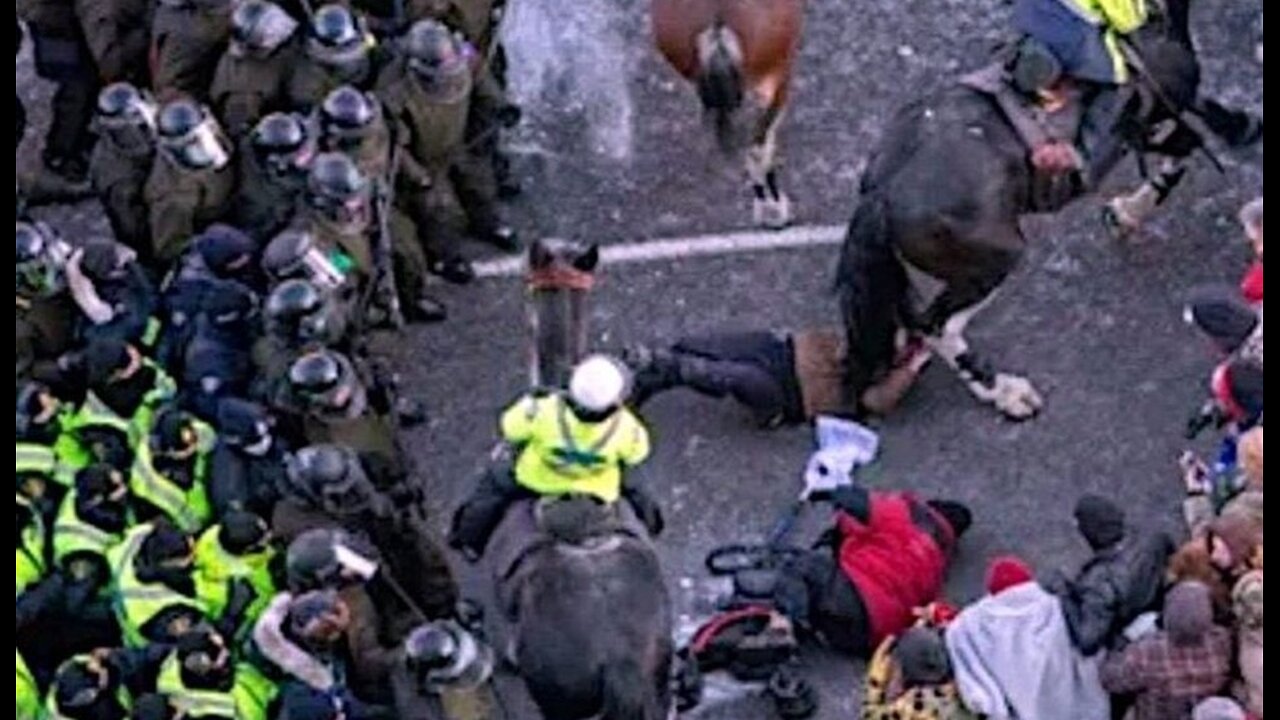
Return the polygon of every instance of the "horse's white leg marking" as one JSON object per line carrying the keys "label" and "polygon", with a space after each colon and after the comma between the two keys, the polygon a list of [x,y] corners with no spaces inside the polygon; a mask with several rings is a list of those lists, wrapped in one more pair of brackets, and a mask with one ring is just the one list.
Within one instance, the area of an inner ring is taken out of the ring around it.
{"label": "horse's white leg marking", "polygon": [[[791,222],[792,216],[789,199],[779,186],[777,176],[777,130],[786,112],[784,107],[765,109],[772,115],[767,125],[755,138],[746,155],[746,167],[753,191],[753,220],[758,225],[775,229],[783,228]],[[768,94],[770,105],[776,89]]]}
{"label": "horse's white leg marking", "polygon": [[994,292],[982,301],[948,318],[939,334],[925,337],[925,341],[929,347],[957,372],[970,391],[978,400],[994,406],[1008,417],[1016,419],[1026,419],[1036,414],[1043,405],[1043,399],[1031,383],[1025,377],[999,372],[991,373],[988,377],[986,371],[972,365],[976,360],[969,352],[969,346],[964,336],[965,329],[974,316],[986,306],[994,296]]}

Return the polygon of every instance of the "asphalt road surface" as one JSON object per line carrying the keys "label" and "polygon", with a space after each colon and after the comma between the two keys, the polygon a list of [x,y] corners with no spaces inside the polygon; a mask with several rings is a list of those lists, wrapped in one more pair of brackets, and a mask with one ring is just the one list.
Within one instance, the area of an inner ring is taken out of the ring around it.
{"label": "asphalt road surface", "polygon": [[[1180,299],[1199,282],[1234,282],[1248,258],[1233,217],[1241,203],[1262,192],[1262,148],[1223,153],[1225,175],[1201,160],[1161,213],[1133,241],[1119,245],[1101,229],[1097,199],[1085,200],[1057,216],[1026,222],[1031,248],[1023,265],[971,328],[971,341],[1001,367],[1029,376],[1045,396],[1046,408],[1034,421],[1014,425],[974,402],[954,377],[935,363],[901,409],[882,426],[882,463],[870,483],[966,501],[976,515],[950,573],[946,596],[959,604],[980,596],[985,560],[996,553],[1018,552],[1042,571],[1073,568],[1085,551],[1069,519],[1074,498],[1089,490],[1118,499],[1136,523],[1176,527],[1181,484],[1176,470],[1184,419],[1201,399],[1212,352],[1180,322]],[[510,217],[526,236],[557,236],[610,244],[723,233],[747,227],[750,201],[739,160],[721,156],[701,123],[695,95],[657,57],[649,44],[644,3],[634,0],[513,0],[508,29],[517,92],[526,109],[526,122],[512,143],[527,192],[510,206]],[[978,63],[1002,36],[1010,8],[994,0],[811,0],[791,106],[781,134],[785,182],[803,225],[842,225],[851,215],[861,165],[893,108]],[[795,494],[813,437],[805,427],[761,432],[733,405],[678,391],[659,398],[644,409],[656,442],[653,457],[639,472],[665,504],[668,527],[659,544],[670,590],[684,625],[701,618],[718,589],[701,568],[704,553],[720,543],[758,538]],[[605,268],[593,297],[592,342],[598,348],[667,343],[685,334],[741,329],[791,328],[838,322],[831,284],[837,249],[819,245],[798,249],[660,260]],[[440,521],[466,490],[495,435],[497,412],[524,387],[522,287],[512,279],[495,278],[464,288],[441,288],[452,314],[444,325],[412,329],[395,349],[408,387],[428,401],[433,419],[410,436]],[[1261,37],[1260,2],[1195,3],[1194,29],[1205,65],[1205,92],[1260,113],[1263,69],[1253,56]],[[854,718],[861,689],[862,665],[815,649],[802,657],[803,672],[819,686],[823,718]],[[700,717],[748,719],[773,717],[762,699],[729,693],[727,701],[700,709]],[[66,230],[104,231],[91,205],[52,214]],[[18,82],[38,119],[47,92],[20,66]],[[804,531],[817,532],[829,512],[817,506],[808,510]],[[533,716],[511,682],[502,685],[521,718]],[[1112,179],[1114,188],[1134,182],[1131,166]],[[481,573],[464,569],[474,586]]]}

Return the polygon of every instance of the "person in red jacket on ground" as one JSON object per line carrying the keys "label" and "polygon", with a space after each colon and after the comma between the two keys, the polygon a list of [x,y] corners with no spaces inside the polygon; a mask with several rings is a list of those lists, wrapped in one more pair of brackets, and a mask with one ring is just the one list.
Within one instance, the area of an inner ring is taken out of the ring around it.
{"label": "person in red jacket on ground", "polygon": [[915,622],[914,610],[940,599],[947,569],[957,541],[971,523],[971,513],[957,502],[921,499],[911,492],[869,490],[852,481],[853,465],[842,463],[839,455],[819,451],[810,463],[803,497],[809,501],[829,500],[836,509],[833,527],[826,534],[828,550],[815,549],[790,560],[782,570],[774,597],[780,609],[800,627],[808,629],[832,647],[865,657],[888,636],[901,634]]}
{"label": "person in red jacket on ground", "polygon": [[1255,259],[1242,279],[1240,289],[1246,301],[1255,306],[1263,304],[1263,198],[1259,197],[1247,204],[1241,209],[1239,217],[1247,238],[1253,250]]}

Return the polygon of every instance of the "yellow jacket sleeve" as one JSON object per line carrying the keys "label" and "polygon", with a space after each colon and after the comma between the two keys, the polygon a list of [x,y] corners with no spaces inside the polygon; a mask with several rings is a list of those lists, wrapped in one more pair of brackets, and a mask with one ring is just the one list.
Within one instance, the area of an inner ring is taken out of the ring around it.
{"label": "yellow jacket sleeve", "polygon": [[1093,0],[1096,9],[1104,18],[1107,24],[1118,33],[1125,34],[1131,33],[1143,26],[1147,19],[1146,0]]}
{"label": "yellow jacket sleeve", "polygon": [[894,717],[892,704],[888,700],[888,688],[893,672],[889,653],[895,641],[891,636],[881,643],[872,657],[867,670],[865,691],[861,716],[862,720],[883,720]]}
{"label": "yellow jacket sleeve", "polygon": [[624,409],[624,429],[626,436],[619,448],[619,459],[624,466],[634,467],[646,460],[650,453],[650,443],[648,431],[635,415]]}
{"label": "yellow jacket sleeve", "polygon": [[532,396],[526,395],[511,405],[508,409],[504,411],[500,419],[500,431],[505,441],[515,445],[520,445],[529,441],[533,434],[534,426],[539,409],[539,399]]}

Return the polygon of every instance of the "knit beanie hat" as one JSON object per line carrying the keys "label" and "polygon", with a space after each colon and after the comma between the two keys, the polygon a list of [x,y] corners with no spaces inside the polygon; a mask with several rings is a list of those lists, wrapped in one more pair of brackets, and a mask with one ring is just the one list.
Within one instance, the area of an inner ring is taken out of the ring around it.
{"label": "knit beanie hat", "polygon": [[1216,696],[1205,699],[1195,706],[1192,715],[1192,720],[1246,720],[1247,716],[1242,707],[1233,699],[1220,696]]}
{"label": "knit beanie hat", "polygon": [[1164,627],[1175,645],[1188,645],[1200,640],[1213,625],[1213,608],[1209,588],[1198,581],[1184,581],[1177,584],[1167,593],[1164,604]]}
{"label": "knit beanie hat", "polygon": [[1022,560],[1015,556],[1007,555],[992,559],[988,566],[985,583],[989,594],[996,595],[1009,588],[1029,582],[1034,581],[1034,574],[1030,567]]}
{"label": "knit beanie hat", "polygon": [[1248,338],[1258,323],[1257,313],[1239,298],[1235,290],[1224,287],[1207,287],[1194,290],[1184,309],[1184,319],[1209,337],[1222,354],[1230,354],[1240,347]]}
{"label": "knit beanie hat", "polygon": [[1123,539],[1125,531],[1125,512],[1108,499],[1092,494],[1087,494],[1080,498],[1075,507],[1074,516],[1079,530],[1091,548],[1096,551],[1112,546]]}
{"label": "knit beanie hat", "polygon": [[226,274],[232,264],[242,258],[251,258],[256,250],[256,244],[250,236],[235,227],[220,223],[209,226],[194,242],[196,249],[209,269],[218,275]]}
{"label": "knit beanie hat", "polygon": [[285,685],[280,695],[280,710],[278,716],[279,720],[334,720],[344,709],[341,698],[330,693],[318,690],[300,682],[290,682]]}
{"label": "knit beanie hat", "polygon": [[937,685],[947,682],[951,676],[950,664],[947,653],[941,634],[937,631],[922,627],[914,627],[907,630],[896,642],[892,651],[892,657],[897,661],[905,686],[909,688],[919,686]]}

